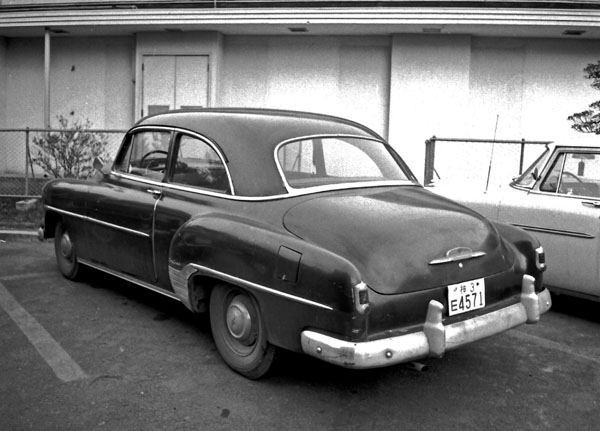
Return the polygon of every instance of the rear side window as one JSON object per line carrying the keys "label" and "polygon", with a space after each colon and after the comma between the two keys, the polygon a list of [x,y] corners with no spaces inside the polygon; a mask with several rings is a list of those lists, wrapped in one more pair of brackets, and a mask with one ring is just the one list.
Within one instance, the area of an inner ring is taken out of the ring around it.
{"label": "rear side window", "polygon": [[225,166],[221,158],[215,149],[208,143],[198,138],[182,134],[179,134],[176,139],[173,168],[169,179],[171,183],[200,188],[222,193],[231,193],[229,180]]}
{"label": "rear side window", "polygon": [[115,165],[115,169],[120,172],[136,175],[147,178],[154,179],[159,181],[163,179],[166,170],[171,133],[167,131],[141,131],[131,135],[126,142],[124,147]]}

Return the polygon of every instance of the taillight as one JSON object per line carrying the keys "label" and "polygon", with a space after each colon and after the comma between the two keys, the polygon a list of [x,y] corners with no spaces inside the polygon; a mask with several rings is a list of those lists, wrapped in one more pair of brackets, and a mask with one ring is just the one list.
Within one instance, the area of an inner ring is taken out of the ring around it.
{"label": "taillight", "polygon": [[369,302],[368,287],[366,283],[361,282],[354,286],[353,292],[354,302],[356,311],[361,314],[365,314],[369,308]]}
{"label": "taillight", "polygon": [[535,250],[536,264],[537,268],[541,271],[545,271],[547,267],[546,262],[544,248],[541,246]]}

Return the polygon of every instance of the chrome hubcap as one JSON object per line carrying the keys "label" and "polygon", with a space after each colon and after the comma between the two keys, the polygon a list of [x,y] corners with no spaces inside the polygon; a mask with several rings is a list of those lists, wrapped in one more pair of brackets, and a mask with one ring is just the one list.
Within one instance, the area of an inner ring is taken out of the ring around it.
{"label": "chrome hubcap", "polygon": [[73,248],[72,245],[70,238],[67,232],[65,232],[62,236],[60,242],[60,249],[63,256],[68,259],[71,259],[72,255]]}
{"label": "chrome hubcap", "polygon": [[227,328],[231,336],[243,343],[247,344],[253,341],[252,336],[252,318],[247,306],[240,298],[239,295],[232,300],[227,309],[226,318]]}

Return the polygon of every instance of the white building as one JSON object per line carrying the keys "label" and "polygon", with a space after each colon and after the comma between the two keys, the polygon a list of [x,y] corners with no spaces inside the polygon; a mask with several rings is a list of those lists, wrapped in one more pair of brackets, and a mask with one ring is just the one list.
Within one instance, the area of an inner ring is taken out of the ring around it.
{"label": "white building", "polygon": [[425,139],[433,136],[486,138],[496,133],[499,138],[562,141],[579,137],[571,128],[566,116],[584,109],[598,97],[583,75],[583,67],[600,59],[600,0],[463,1],[435,0],[393,1],[350,0],[342,1],[306,0],[172,0],[0,0],[0,128],[43,127],[48,121],[55,127],[57,115],[91,120],[96,128],[126,129],[144,115],[169,108],[197,106],[234,106],[281,108],[328,113],[362,122],[388,138],[419,176],[423,171]]}

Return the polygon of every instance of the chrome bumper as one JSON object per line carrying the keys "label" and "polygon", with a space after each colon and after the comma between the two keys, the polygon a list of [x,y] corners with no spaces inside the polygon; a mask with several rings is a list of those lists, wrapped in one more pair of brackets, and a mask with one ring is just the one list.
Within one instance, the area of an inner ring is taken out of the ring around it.
{"label": "chrome bumper", "polygon": [[442,357],[444,352],[507,330],[525,323],[536,323],[541,315],[551,307],[550,292],[546,289],[536,295],[534,288],[535,279],[525,274],[522,283],[521,299],[519,303],[474,318],[444,326],[442,322],[443,305],[435,300],[430,301],[423,331],[384,339],[364,342],[349,342],[308,330],[301,332],[301,342],[304,353],[337,365],[357,369],[381,367],[415,360],[427,357]]}

